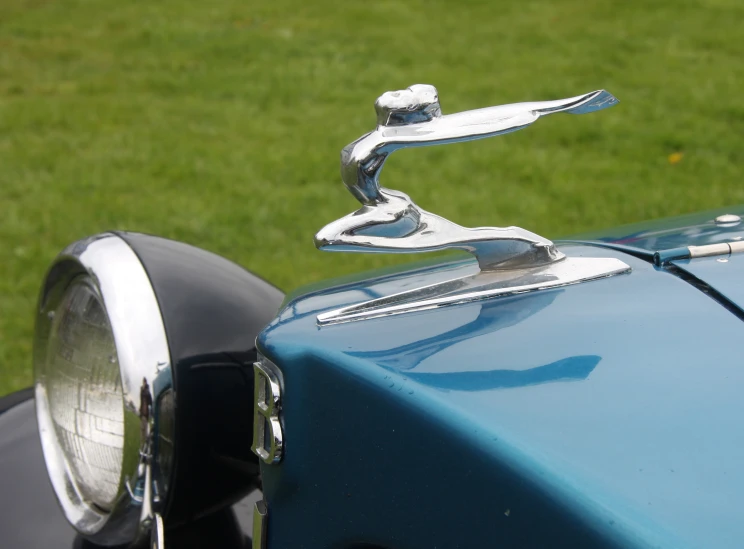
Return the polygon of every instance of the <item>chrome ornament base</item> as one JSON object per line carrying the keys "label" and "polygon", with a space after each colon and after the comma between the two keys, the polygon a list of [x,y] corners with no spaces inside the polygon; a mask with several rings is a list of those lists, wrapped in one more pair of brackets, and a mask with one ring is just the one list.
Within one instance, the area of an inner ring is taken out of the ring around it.
{"label": "chrome ornament base", "polygon": [[593,258],[567,257],[559,261],[540,267],[484,272],[403,292],[353,305],[320,314],[317,318],[318,325],[322,326],[383,317],[406,313],[431,310],[446,306],[472,302],[480,300],[512,296],[518,294],[551,289],[631,272],[631,267],[616,258]]}

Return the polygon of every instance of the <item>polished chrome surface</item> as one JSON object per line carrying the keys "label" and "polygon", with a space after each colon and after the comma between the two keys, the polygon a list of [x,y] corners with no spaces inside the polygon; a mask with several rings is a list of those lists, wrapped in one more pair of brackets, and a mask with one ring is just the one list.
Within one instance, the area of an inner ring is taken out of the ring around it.
{"label": "polished chrome surface", "polygon": [[[34,354],[37,415],[42,446],[50,479],[66,518],[79,532],[99,544],[108,545],[124,544],[145,536],[151,525],[154,515],[164,504],[169,473],[168,463],[158,459],[157,449],[163,445],[159,438],[160,428],[173,422],[167,409],[161,409],[162,396],[173,393],[168,345],[157,301],[145,270],[134,252],[121,238],[112,234],[103,234],[73,243],[56,257],[42,288],[37,313]],[[50,404],[50,336],[55,320],[71,286],[82,278],[95,289],[110,325],[118,361],[123,418],[120,473],[110,505],[104,509],[79,490],[69,458],[58,442],[54,421]]]}
{"label": "polished chrome surface", "polygon": [[715,218],[715,223],[721,225],[733,226],[741,222],[741,217],[735,214],[723,214]]}
{"label": "polished chrome surface", "polygon": [[315,235],[315,244],[321,250],[388,253],[411,253],[456,248],[465,250],[475,255],[482,270],[545,264],[563,259],[550,240],[518,227],[494,227],[466,228],[419,208],[405,193],[380,187],[379,177],[387,157],[399,149],[474,140],[504,134],[525,128],[542,116],[559,112],[582,114],[610,107],[617,103],[617,99],[606,91],[600,90],[563,100],[509,104],[446,115],[442,115],[437,90],[433,86],[418,84],[403,90],[387,92],[378,98],[375,104],[378,125],[376,129],[346,146],[341,152],[341,169],[342,179],[347,188],[362,205],[361,209],[327,225]]}
{"label": "polished chrome surface", "polygon": [[281,371],[273,364],[263,357],[259,357],[259,361],[254,363],[254,422],[252,451],[267,464],[275,464],[281,461],[283,454],[284,439],[280,416],[282,404],[282,390],[283,384]]}
{"label": "polished chrome surface", "polygon": [[728,255],[734,253],[744,252],[744,241],[737,241],[703,246],[689,246],[690,254],[691,258],[721,255]]}
{"label": "polished chrome surface", "polygon": [[153,523],[151,531],[150,540],[150,545],[151,549],[165,549],[164,525],[163,520],[160,514],[156,513],[154,516]]}
{"label": "polished chrome surface", "polygon": [[326,312],[318,315],[316,320],[320,326],[434,309],[450,305],[468,303],[490,298],[505,297],[517,294],[545,290],[630,272],[631,268],[621,260],[613,258],[598,258],[568,257],[563,260],[543,267],[481,273],[434,284]]}
{"label": "polished chrome surface", "polygon": [[740,240],[705,245],[699,246],[690,246],[656,251],[654,255],[654,263],[658,266],[665,265],[674,260],[707,257],[725,255],[744,252],[744,241]]}
{"label": "polished chrome surface", "polygon": [[263,500],[259,500],[254,505],[253,521],[252,540],[252,549],[265,549],[266,545],[266,528],[268,512],[265,502]]}

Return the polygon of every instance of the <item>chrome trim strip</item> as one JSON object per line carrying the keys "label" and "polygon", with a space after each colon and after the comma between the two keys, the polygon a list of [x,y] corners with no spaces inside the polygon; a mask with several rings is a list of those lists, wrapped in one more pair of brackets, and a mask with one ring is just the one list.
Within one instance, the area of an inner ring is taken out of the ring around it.
{"label": "chrome trim strip", "polygon": [[727,255],[744,252],[744,241],[732,241],[728,242],[718,243],[699,246],[692,246],[660,250],[654,253],[654,264],[657,266],[663,266],[674,260],[689,259]]}
{"label": "chrome trim strip", "polygon": [[268,512],[266,504],[263,500],[259,500],[254,505],[252,536],[252,549],[265,549],[266,545],[267,524]]}
{"label": "chrome trim strip", "polygon": [[165,549],[164,528],[164,523],[162,518],[160,514],[155,513],[151,532],[150,541],[150,549]]}
{"label": "chrome trim strip", "polygon": [[364,302],[319,314],[316,319],[319,326],[324,326],[352,321],[365,320],[400,314],[434,309],[450,305],[461,304],[485,299],[503,297],[529,292],[551,289],[630,272],[632,268],[622,261],[614,258],[595,258],[567,257],[561,261],[542,267],[526,269],[485,272],[419,288]]}
{"label": "chrome trim strip", "polygon": [[[170,470],[162,471],[156,452],[156,440],[162,424],[173,419],[159,409],[160,397],[172,390],[169,348],[159,306],[147,273],[133,250],[117,235],[106,233],[73,243],[60,253],[52,264],[42,287],[37,312],[34,351],[36,408],[42,447],[52,485],[66,517],[75,529],[96,543],[108,545],[126,544],[144,537],[150,528],[155,513],[162,510],[166,498],[162,486],[158,498],[154,498],[153,482],[169,476]],[[110,511],[105,511],[85,501],[77,491],[68,465],[57,443],[48,402],[45,373],[48,337],[54,312],[72,281],[82,275],[88,277],[99,293],[111,325],[118,357],[123,392],[124,424],[124,441],[123,464],[119,487],[119,494]],[[150,391],[152,406],[147,416],[140,417],[142,391]]]}
{"label": "chrome trim strip", "polygon": [[688,249],[690,254],[690,258],[707,257],[721,255],[728,255],[735,253],[744,252],[744,241],[734,241],[729,242],[699,246],[689,246]]}

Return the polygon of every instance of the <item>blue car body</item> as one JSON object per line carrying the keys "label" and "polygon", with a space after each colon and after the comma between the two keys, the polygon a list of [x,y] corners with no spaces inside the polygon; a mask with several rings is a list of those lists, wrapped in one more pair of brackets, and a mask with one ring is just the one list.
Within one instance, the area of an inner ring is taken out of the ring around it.
{"label": "blue car body", "polygon": [[[566,256],[617,257],[631,266],[633,272],[571,286],[394,316],[320,327],[318,313],[475,272],[474,260],[442,262],[313,289],[288,297],[274,321],[258,337],[258,350],[281,370],[284,379],[282,415],[286,445],[282,463],[262,466],[263,491],[269,509],[267,547],[524,548],[531,547],[740,548],[744,539],[744,428],[744,365],[741,358],[744,254],[653,263],[653,253],[672,248],[736,240],[744,237],[744,227],[716,225],[710,212],[559,242]],[[744,208],[727,209],[728,213],[744,214]]]}
{"label": "blue car body", "polygon": [[[441,260],[325,284],[291,294],[257,340],[258,351],[279,368],[283,376],[282,415],[285,443],[282,462],[261,465],[263,497],[269,509],[265,532],[266,549],[289,548],[582,548],[739,548],[744,538],[744,430],[742,426],[744,374],[740,348],[744,333],[744,254],[653,263],[656,252],[744,239],[743,224],[715,224],[716,211],[562,240],[558,246],[567,256],[618,257],[632,268],[630,273],[569,286],[388,317],[319,326],[316,316],[329,310],[476,272],[475,260]],[[0,546],[87,546],[63,519],[45,475],[29,392],[4,398],[0,406],[1,482],[6,503],[0,527]],[[251,528],[249,505],[261,495],[252,494],[249,501],[168,532],[168,548],[201,546],[248,547]],[[725,212],[744,215],[742,206]]]}

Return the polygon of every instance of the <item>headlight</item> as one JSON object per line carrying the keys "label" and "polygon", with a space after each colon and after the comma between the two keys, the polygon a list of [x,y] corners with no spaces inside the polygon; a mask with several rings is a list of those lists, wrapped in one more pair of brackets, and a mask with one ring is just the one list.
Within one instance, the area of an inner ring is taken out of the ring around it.
{"label": "headlight", "polygon": [[252,438],[253,363],[256,359],[255,338],[274,315],[284,296],[279,290],[226,259],[182,243],[135,233],[104,234],[72,244],[55,259],[42,286],[37,311],[34,357],[36,405],[43,452],[51,482],[66,518],[82,535],[101,545],[122,545],[143,538],[160,515],[169,529],[237,502],[256,485],[259,467],[251,448]]}
{"label": "headlight", "polygon": [[147,274],[134,252],[123,240],[113,234],[77,243],[63,252],[50,271],[40,299],[35,347],[35,366],[37,414],[45,459],[52,484],[66,517],[78,531],[102,543],[115,544],[131,541],[149,524],[158,502],[165,500],[163,491],[171,472],[166,468],[170,460],[152,459],[158,431],[172,431],[173,407],[166,409],[165,418],[157,406],[172,386],[168,345],[158,304]]}
{"label": "headlight", "polygon": [[59,306],[50,331],[46,364],[44,364],[45,384],[39,386],[48,403],[52,426],[51,438],[67,464],[70,482],[83,499],[103,510],[110,510],[116,498],[121,478],[124,443],[124,422],[123,393],[114,338],[101,298],[88,277],[81,277],[72,283]]}

